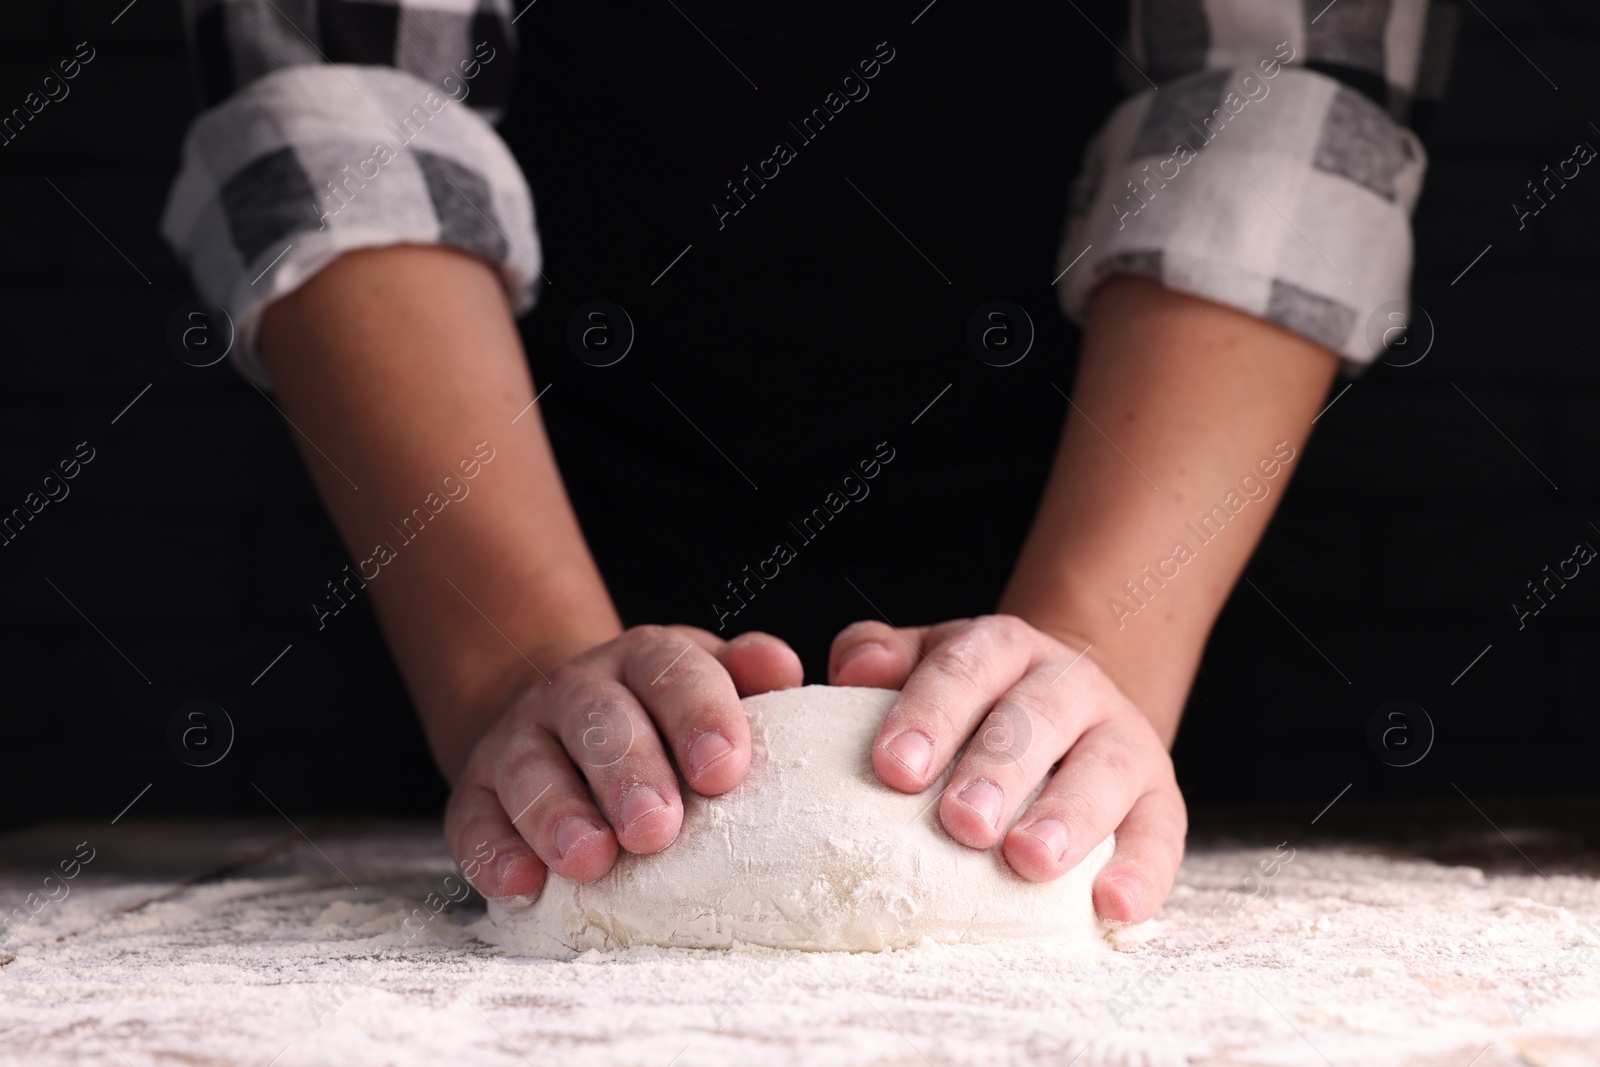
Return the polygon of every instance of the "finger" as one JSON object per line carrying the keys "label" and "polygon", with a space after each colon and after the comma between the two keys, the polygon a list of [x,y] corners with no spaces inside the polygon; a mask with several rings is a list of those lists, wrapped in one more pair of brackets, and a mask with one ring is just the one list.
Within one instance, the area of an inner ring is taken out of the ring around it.
{"label": "finger", "polygon": [[1001,697],[978,726],[950,778],[940,802],[941,823],[953,839],[972,848],[988,848],[999,841],[1033,791],[1085,730],[1103,718],[1103,712],[1090,701],[1067,699],[1068,692],[1051,684],[1059,669],[1052,663],[1041,663]]}
{"label": "finger", "polygon": [[446,808],[444,829],[447,844],[453,858],[474,888],[488,899],[517,904],[530,903],[538,897],[546,880],[545,865],[514,828],[495,791],[486,784],[463,780],[452,793]]}
{"label": "finger", "polygon": [[929,627],[895,628],[877,620],[864,620],[849,625],[836,636],[830,648],[828,675],[829,684],[900,689],[921,658],[924,637]]}
{"label": "finger", "polygon": [[592,882],[610,869],[618,853],[618,841],[591,799],[588,790],[559,741],[540,726],[522,732],[497,761],[494,768],[494,792],[509,823],[549,868],[571,881]]}
{"label": "finger", "polygon": [[690,785],[704,795],[714,795],[730,789],[744,777],[750,762],[750,739],[747,721],[731,676],[716,656],[687,638],[676,628],[642,627],[630,632],[629,648],[621,664],[623,682],[660,729]]}
{"label": "finger", "polygon": [[787,643],[772,635],[753,631],[737,635],[713,652],[732,678],[740,697],[800,686],[803,681],[803,668],[800,658]]}
{"label": "finger", "polygon": [[590,676],[571,694],[554,693],[555,732],[579,772],[585,778],[622,847],[633,853],[655,853],[673,842],[681,826],[682,804],[676,775],[651,720],[632,692],[618,679]]}
{"label": "finger", "polygon": [[1004,851],[1007,860],[1018,874],[1033,881],[1053,880],[1074,867],[1115,828],[1156,777],[1155,755],[1165,755],[1158,745],[1152,752],[1125,720],[1113,720],[1086,731],[1067,754],[1061,766],[1015,827],[1006,836]]}
{"label": "finger", "polygon": [[985,616],[957,625],[933,644],[924,659],[911,673],[884,720],[873,749],[873,764],[883,782],[903,792],[918,792],[939,776],[998,697],[1019,682],[1039,647],[1039,633],[1015,616]]}
{"label": "finger", "polygon": [[1093,895],[1097,915],[1112,923],[1139,923],[1151,917],[1170,893],[1184,850],[1187,819],[1183,799],[1175,786],[1142,795],[1116,831],[1116,853],[1096,878]]}

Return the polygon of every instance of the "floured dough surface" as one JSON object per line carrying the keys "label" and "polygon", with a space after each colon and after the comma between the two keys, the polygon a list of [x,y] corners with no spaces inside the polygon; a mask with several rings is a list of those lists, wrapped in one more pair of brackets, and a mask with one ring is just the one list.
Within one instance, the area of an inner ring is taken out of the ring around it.
{"label": "floured dough surface", "polygon": [[679,838],[663,852],[645,857],[623,852],[612,870],[597,882],[581,886],[551,873],[541,897],[529,907],[510,909],[491,902],[482,937],[530,956],[569,958],[589,949],[611,950],[635,946],[726,948],[738,943],[807,950],[871,951],[910,946],[925,938],[938,942],[1075,941],[1104,935],[1091,901],[1092,880],[1115,850],[1109,837],[1072,871],[1052,883],[1029,883],[1010,870],[998,850],[971,850],[950,839],[939,824],[936,803],[943,781],[918,795],[902,795],[880,782],[871,764],[871,747],[883,718],[897,694],[889,690],[815,685],[748,698],[742,701],[751,725],[754,756],[746,780],[723,796],[706,798],[684,789],[685,816]]}

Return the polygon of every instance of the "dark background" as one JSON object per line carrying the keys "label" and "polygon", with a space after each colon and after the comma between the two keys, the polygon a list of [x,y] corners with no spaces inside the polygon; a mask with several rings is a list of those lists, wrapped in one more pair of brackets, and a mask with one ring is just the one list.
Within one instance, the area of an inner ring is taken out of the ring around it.
{"label": "dark background", "polygon": [[[195,100],[174,0],[141,0],[109,26],[124,0],[69,5],[7,4],[0,48],[0,108],[10,109],[85,38],[99,54],[15,142],[0,148],[0,311],[6,355],[0,366],[0,510],[8,512],[84,439],[97,451],[62,502],[50,504],[0,555],[0,687],[5,715],[0,827],[52,816],[112,817],[150,783],[137,815],[266,814],[265,795],[289,813],[432,813],[444,794],[364,599],[317,631],[308,602],[347,562],[276,412],[224,365],[201,370],[179,363],[164,340],[168,316],[193,294],[156,228]],[[1586,170],[1519,234],[1511,203],[1527,181],[1600,134],[1590,125],[1600,14],[1586,4],[1481,1],[1482,13],[1464,8],[1450,92],[1429,135],[1430,173],[1418,216],[1417,299],[1438,329],[1432,352],[1415,367],[1374,367],[1322,417],[1294,484],[1247,577],[1222,615],[1175,752],[1191,802],[1300,802],[1314,812],[1352,782],[1351,799],[1593,793],[1600,724],[1594,702],[1600,580],[1587,569],[1519,633],[1510,603],[1581,539],[1598,546],[1600,367],[1592,355],[1600,181]],[[1427,708],[1439,733],[1429,757],[1409,769],[1386,768],[1366,747],[1365,726],[1377,706],[1400,697]],[[167,748],[165,725],[178,704],[199,697],[225,706],[239,730],[232,752],[214,767],[187,768]],[[1116,4],[1085,8],[1116,26]],[[949,359],[977,365],[954,336]],[[1493,247],[1456,285],[1451,282],[1491,243]]]}

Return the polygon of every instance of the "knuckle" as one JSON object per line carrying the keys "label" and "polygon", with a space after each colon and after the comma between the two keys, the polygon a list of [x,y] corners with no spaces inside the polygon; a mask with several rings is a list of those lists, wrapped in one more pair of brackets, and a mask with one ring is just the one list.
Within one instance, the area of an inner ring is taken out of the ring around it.
{"label": "knuckle", "polygon": [[568,752],[587,768],[603,768],[617,764],[634,749],[638,732],[635,728],[634,717],[623,703],[605,692],[593,692],[573,703],[563,730],[563,740]]}
{"label": "knuckle", "polygon": [[696,648],[685,649],[680,645],[674,650],[665,650],[662,655],[655,657],[649,668],[650,685],[702,688],[715,685],[720,679],[728,677],[726,669],[708,653]]}
{"label": "knuckle", "polygon": [[969,617],[960,617],[932,626],[924,628],[926,633],[930,635],[936,643],[946,640],[950,635],[969,628],[974,625],[977,619]]}
{"label": "knuckle", "polygon": [[522,779],[535,777],[547,760],[529,746],[513,746],[503,751],[498,757],[493,773],[493,785],[496,792],[503,795],[510,783]]}
{"label": "knuckle", "polygon": [[1143,777],[1141,761],[1133,746],[1120,739],[1103,738],[1098,740],[1094,747],[1088,749],[1081,758],[1093,762],[1103,771],[1119,780],[1139,783]]}
{"label": "knuckle", "polygon": [[590,669],[585,665],[570,660],[558,664],[549,674],[551,686],[556,692],[564,695],[582,687],[591,676]]}
{"label": "knuckle", "polygon": [[1004,647],[1012,647],[1030,642],[1033,632],[1032,627],[1019,617],[1009,614],[993,614],[979,617],[977,621],[992,635],[996,643]]}
{"label": "knuckle", "polygon": [[489,786],[494,799],[502,809],[515,804],[503,815],[508,820],[528,799],[522,795],[531,788],[535,793],[558,779],[547,755],[526,749],[521,752],[509,753],[494,767],[494,780]]}
{"label": "knuckle", "polygon": [[981,639],[969,630],[955,635],[929,659],[929,664],[943,676],[953,682],[963,686],[973,686],[982,675],[987,649]]}
{"label": "knuckle", "polygon": [[1049,802],[1055,813],[1069,826],[1084,826],[1094,829],[1097,806],[1095,799],[1085,791],[1073,788],[1062,791],[1052,797]]}
{"label": "knuckle", "polygon": [[875,620],[861,620],[848,625],[838,633],[833,642],[834,649],[842,649],[859,642],[870,640],[882,641],[892,632],[890,627]]}
{"label": "knuckle", "polygon": [[967,622],[949,634],[930,661],[947,676],[958,682],[972,684],[982,677],[986,667],[998,654],[1026,646],[1031,639],[1032,629],[1020,619],[1009,615],[985,615]]}
{"label": "knuckle", "polygon": [[996,708],[997,712],[1002,707],[1009,708],[1035,722],[1053,723],[1058,716],[1059,710],[1056,704],[1040,693],[1024,688],[1019,688],[1008,692]]}
{"label": "knuckle", "polygon": [[566,732],[579,731],[595,717],[610,718],[617,709],[617,702],[611,695],[603,691],[590,689],[576,691],[565,703],[565,721],[564,725]]}
{"label": "knuckle", "polygon": [[675,639],[669,628],[660,625],[645,624],[631,628],[628,632],[630,654],[647,656],[659,653],[670,646],[681,651],[685,639]]}

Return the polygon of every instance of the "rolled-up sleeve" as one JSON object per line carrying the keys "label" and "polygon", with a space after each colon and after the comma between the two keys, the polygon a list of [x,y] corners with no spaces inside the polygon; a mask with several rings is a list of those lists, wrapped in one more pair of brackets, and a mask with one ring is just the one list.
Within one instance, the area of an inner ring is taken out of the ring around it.
{"label": "rolled-up sleeve", "polygon": [[1113,274],[1144,274],[1171,288],[1269,319],[1340,354],[1353,369],[1374,360],[1382,348],[1369,337],[1375,316],[1380,340],[1394,310],[1407,308],[1413,257],[1411,218],[1427,165],[1423,146],[1412,126],[1442,88],[1453,29],[1453,8],[1426,0],[1338,0],[1328,5],[1280,0],[1135,0],[1132,7],[1130,65],[1143,87],[1118,106],[1090,145],[1069,205],[1067,234],[1060,252],[1061,302],[1068,315],[1081,323],[1094,288]]}
{"label": "rolled-up sleeve", "polygon": [[197,0],[186,5],[191,44],[207,108],[193,121],[184,142],[180,169],[165,206],[161,230],[204,298],[226,310],[235,325],[232,359],[246,378],[270,385],[254,345],[261,312],[271,301],[294,290],[345,250],[407,243],[448,245],[479,256],[496,268],[515,313],[533,306],[541,256],[528,183],[507,146],[491,124],[505,105],[516,59],[509,0]]}

